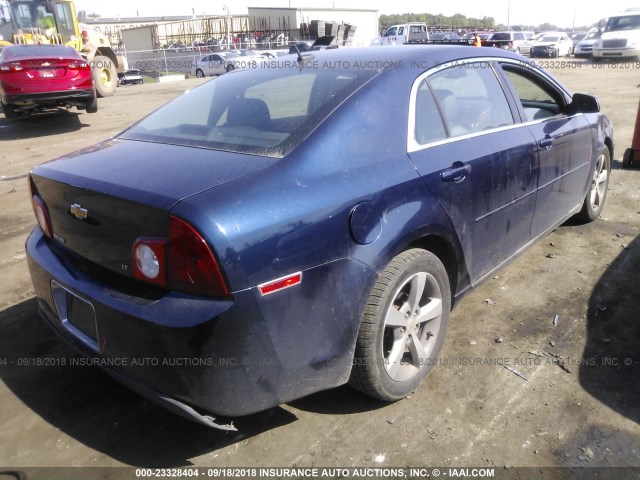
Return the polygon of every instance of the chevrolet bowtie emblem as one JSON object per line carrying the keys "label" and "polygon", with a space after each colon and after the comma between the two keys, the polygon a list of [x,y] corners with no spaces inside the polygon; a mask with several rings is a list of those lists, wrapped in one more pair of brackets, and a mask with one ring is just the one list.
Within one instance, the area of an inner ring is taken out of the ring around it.
{"label": "chevrolet bowtie emblem", "polygon": [[43,67],[47,67],[51,66],[51,63],[49,62],[44,62],[40,65]]}
{"label": "chevrolet bowtie emblem", "polygon": [[70,213],[76,218],[81,220],[85,220],[87,218],[88,214],[88,210],[83,208],[80,204],[75,204],[75,203],[70,206]]}

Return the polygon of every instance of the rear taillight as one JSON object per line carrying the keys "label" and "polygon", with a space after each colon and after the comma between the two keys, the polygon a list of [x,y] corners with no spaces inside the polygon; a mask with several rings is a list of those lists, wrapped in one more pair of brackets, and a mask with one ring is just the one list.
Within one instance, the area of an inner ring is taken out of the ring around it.
{"label": "rear taillight", "polygon": [[171,216],[169,222],[168,267],[168,282],[171,289],[198,295],[222,297],[228,295],[228,290],[224,281],[213,254],[203,237],[188,223],[176,217]]}
{"label": "rear taillight", "polygon": [[77,61],[79,62],[71,62],[67,64],[67,68],[71,70],[89,70],[90,68],[87,62],[81,61]]}
{"label": "rear taillight", "polygon": [[89,37],[88,32],[85,28],[81,33],[82,41],[83,44],[89,44]]}
{"label": "rear taillight", "polygon": [[29,183],[32,201],[33,210],[39,225],[43,232],[48,238],[52,238],[53,232],[51,221],[48,209],[45,203],[38,193],[36,186],[31,176],[29,179]]}
{"label": "rear taillight", "polygon": [[134,269],[134,277],[152,283],[163,286],[167,286],[166,267],[166,240],[164,239],[142,237],[137,239],[133,248],[133,257],[132,262]]}
{"label": "rear taillight", "polygon": [[25,65],[24,65],[20,62],[8,62],[0,64],[0,72],[6,72],[4,73],[15,72],[21,72],[25,70]]}
{"label": "rear taillight", "polygon": [[176,217],[169,216],[169,240],[153,237],[142,237],[137,239],[133,246],[132,259],[135,278],[173,290],[195,295],[215,297],[223,297],[229,294],[214,256],[211,250],[204,239],[190,224]]}

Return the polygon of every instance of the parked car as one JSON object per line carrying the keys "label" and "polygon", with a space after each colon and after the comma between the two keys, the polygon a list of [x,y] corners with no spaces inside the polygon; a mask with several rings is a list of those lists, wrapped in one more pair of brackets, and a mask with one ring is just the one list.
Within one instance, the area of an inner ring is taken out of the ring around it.
{"label": "parked car", "polygon": [[491,33],[490,32],[470,32],[463,35],[460,39],[460,41],[463,41],[471,45],[473,44],[475,35],[476,35],[480,38],[482,46],[489,39],[491,35]]}
{"label": "parked car", "polygon": [[530,57],[547,57],[552,58],[560,56],[569,56],[571,53],[573,48],[573,44],[570,38],[564,32],[548,32],[537,40],[531,48],[530,53]]}
{"label": "parked car", "polygon": [[571,54],[573,54],[578,44],[587,36],[589,32],[583,31],[578,31],[570,34],[569,37],[572,41],[572,45]]}
{"label": "parked car", "polygon": [[264,56],[259,52],[255,50],[247,49],[241,49],[234,52],[236,53],[240,56],[246,59],[255,58],[264,58]]}
{"label": "parked car", "polygon": [[522,54],[528,52],[533,42],[533,36],[532,32],[516,31],[504,31],[500,32],[495,32],[482,44],[485,46],[499,48],[508,50]]}
{"label": "parked car", "polygon": [[74,48],[61,45],[14,45],[4,47],[0,53],[0,100],[4,114],[7,119],[14,119],[36,112],[50,109],[75,107],[79,110],[85,110],[89,113],[97,113],[98,105],[90,66]]}
{"label": "parked car", "polygon": [[228,51],[226,52],[220,52],[203,56],[197,61],[192,69],[192,74],[199,78],[214,75],[220,75],[236,69],[239,65],[240,55],[234,52]]}
{"label": "parked car", "polygon": [[136,84],[140,84],[144,83],[144,80],[140,70],[136,69],[131,69],[124,72],[118,73],[118,85]]}
{"label": "parked car", "polygon": [[573,215],[586,222],[598,218],[604,206],[613,151],[612,128],[594,96],[570,92],[545,71],[506,50],[431,45],[370,49],[339,49],[314,52],[296,68],[241,70],[195,87],[110,140],[34,168],[28,176],[37,224],[26,242],[28,264],[41,317],[65,341],[123,383],[173,410],[212,427],[233,428],[223,418],[249,414],[348,382],[369,395],[389,402],[404,398],[419,385],[436,362],[446,334],[450,311],[472,288]]}
{"label": "parked car", "polygon": [[591,56],[594,43],[601,35],[601,31],[594,31],[587,34],[578,44],[575,48],[574,53],[575,57],[587,57]]}

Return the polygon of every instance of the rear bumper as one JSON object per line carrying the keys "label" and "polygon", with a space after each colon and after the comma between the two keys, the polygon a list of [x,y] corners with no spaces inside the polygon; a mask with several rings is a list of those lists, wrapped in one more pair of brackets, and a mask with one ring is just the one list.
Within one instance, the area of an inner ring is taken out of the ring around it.
{"label": "rear bumper", "polygon": [[[37,226],[26,243],[28,264],[41,316],[62,338],[83,355],[96,360],[95,364],[135,390],[176,412],[212,426],[213,419],[195,410],[225,417],[235,417],[254,413],[310,394],[346,383],[349,377],[361,311],[365,302],[353,292],[360,291],[365,294],[376,273],[356,261],[343,260],[304,271],[304,285],[261,298],[256,288],[234,293],[233,299],[218,300],[205,299],[170,293],[155,299],[138,298],[100,283],[89,273],[76,269],[55,252]],[[52,291],[52,281],[91,305],[95,313],[96,337],[93,347],[61,322]],[[317,299],[310,303],[309,296]]]}
{"label": "rear bumper", "polygon": [[23,105],[38,104],[50,104],[54,105],[61,104],[85,104],[94,98],[95,94],[93,89],[82,89],[80,90],[50,92],[35,92],[15,94],[4,93],[2,97],[3,104]]}

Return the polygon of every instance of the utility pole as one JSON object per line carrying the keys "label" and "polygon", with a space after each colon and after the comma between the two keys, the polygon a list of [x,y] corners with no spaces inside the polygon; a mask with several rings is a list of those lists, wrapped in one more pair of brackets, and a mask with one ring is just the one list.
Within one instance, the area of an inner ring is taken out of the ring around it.
{"label": "utility pole", "polygon": [[223,5],[223,11],[226,10],[227,14],[226,18],[227,40],[227,50],[231,50],[231,39],[230,24],[231,26],[230,17],[230,13],[229,8],[227,5]]}

